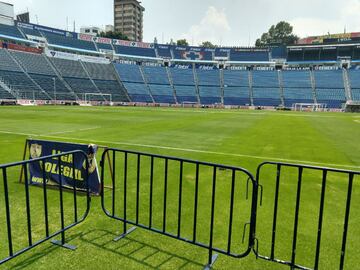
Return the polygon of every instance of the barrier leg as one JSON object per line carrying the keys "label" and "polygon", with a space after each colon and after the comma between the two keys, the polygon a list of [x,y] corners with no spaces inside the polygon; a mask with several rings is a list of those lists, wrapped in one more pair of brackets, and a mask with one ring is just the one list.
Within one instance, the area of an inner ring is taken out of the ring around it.
{"label": "barrier leg", "polygon": [[133,227],[128,230],[124,232],[124,233],[117,237],[112,240],[116,242],[124,238],[128,235],[132,233],[132,232],[136,230],[136,227]]}
{"label": "barrier leg", "polygon": [[61,235],[61,240],[52,240],[51,243],[55,245],[59,246],[63,248],[68,249],[73,251],[76,250],[77,247],[72,245],[67,244],[65,241],[65,232],[62,232]]}
{"label": "barrier leg", "polygon": [[208,264],[204,267],[204,270],[210,270],[212,268],[216,261],[218,257],[218,254],[212,254],[212,251],[210,251],[209,256],[209,260]]}

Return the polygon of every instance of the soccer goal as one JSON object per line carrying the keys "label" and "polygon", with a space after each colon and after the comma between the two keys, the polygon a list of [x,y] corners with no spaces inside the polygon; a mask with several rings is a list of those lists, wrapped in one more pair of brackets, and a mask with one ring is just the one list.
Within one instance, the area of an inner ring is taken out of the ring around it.
{"label": "soccer goal", "polygon": [[108,102],[112,103],[112,95],[110,94],[91,93],[90,93],[85,93],[85,101],[86,103],[90,103],[95,101],[96,102]]}
{"label": "soccer goal", "polygon": [[185,102],[187,101],[181,103],[183,108],[193,108],[199,106],[199,103],[195,102]]}
{"label": "soccer goal", "polygon": [[296,103],[294,104],[293,105],[293,110],[296,111],[324,111],[327,107],[327,105],[326,104],[314,103]]}

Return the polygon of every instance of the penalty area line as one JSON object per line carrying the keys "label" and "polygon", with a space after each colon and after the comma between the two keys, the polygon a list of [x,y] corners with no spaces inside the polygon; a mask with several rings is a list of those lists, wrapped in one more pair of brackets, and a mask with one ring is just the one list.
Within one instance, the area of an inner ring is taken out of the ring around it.
{"label": "penalty area line", "polygon": [[360,166],[339,164],[326,163],[310,161],[302,160],[286,159],[280,158],[251,155],[219,152],[203,150],[191,149],[174,147],[166,146],[153,145],[122,142],[95,140],[90,139],[86,140],[77,138],[64,137],[60,136],[44,135],[40,135],[21,133],[5,131],[0,131],[0,133],[10,134],[24,136],[35,136],[47,138],[75,141],[89,143],[97,143],[119,145],[132,146],[159,149],[178,151],[185,152],[199,153],[216,155],[238,157],[243,157],[252,159],[256,159],[264,161],[275,161],[282,162],[297,163],[313,165],[317,165],[330,167],[351,168],[355,168],[359,170]]}

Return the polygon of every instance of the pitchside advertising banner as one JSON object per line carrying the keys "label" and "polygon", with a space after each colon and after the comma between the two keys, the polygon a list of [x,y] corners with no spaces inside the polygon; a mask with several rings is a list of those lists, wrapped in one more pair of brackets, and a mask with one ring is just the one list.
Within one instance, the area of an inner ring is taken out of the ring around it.
{"label": "pitchside advertising banner", "polygon": [[[45,171],[47,184],[57,186],[60,184],[60,179],[59,174],[61,175],[62,185],[66,188],[73,188],[75,184],[76,190],[86,191],[86,184],[85,182],[87,174],[86,169],[86,159],[84,155],[80,153],[73,154],[60,157],[60,164],[58,158],[47,159],[44,163],[40,162],[30,164],[29,168],[30,174],[30,184],[37,185],[43,184],[43,172]],[[88,164],[88,177],[89,189],[92,194],[100,194],[100,183],[96,160],[95,157],[97,150],[97,146],[95,145],[75,144],[37,140],[28,140],[28,145],[30,153],[30,159],[38,158],[79,150],[83,151],[87,154]]]}

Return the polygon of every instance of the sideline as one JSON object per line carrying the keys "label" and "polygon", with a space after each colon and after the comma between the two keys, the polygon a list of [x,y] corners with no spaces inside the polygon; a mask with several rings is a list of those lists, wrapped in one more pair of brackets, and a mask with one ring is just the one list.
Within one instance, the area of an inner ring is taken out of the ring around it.
{"label": "sideline", "polygon": [[111,144],[116,145],[134,146],[141,147],[159,149],[172,150],[177,151],[197,153],[217,155],[225,156],[240,157],[244,157],[252,159],[256,159],[264,161],[277,161],[282,162],[297,163],[321,166],[333,167],[342,168],[355,168],[359,170],[360,166],[339,164],[326,163],[301,160],[286,159],[274,157],[269,157],[250,155],[230,153],[218,152],[202,150],[191,149],[174,147],[154,145],[141,144],[124,142],[104,141],[100,140],[93,140],[89,139],[87,140],[75,138],[48,135],[30,134],[14,132],[6,131],[1,131],[0,129],[0,133],[7,134],[17,135],[22,136],[30,136],[48,138],[52,139],[71,140],[80,142],[91,143]]}

